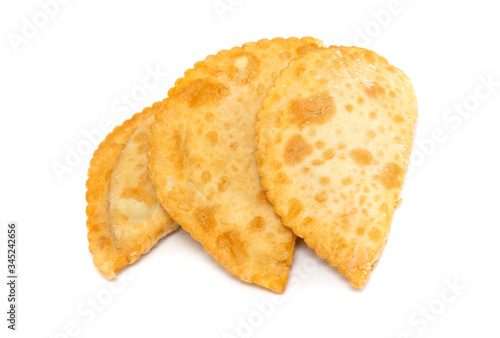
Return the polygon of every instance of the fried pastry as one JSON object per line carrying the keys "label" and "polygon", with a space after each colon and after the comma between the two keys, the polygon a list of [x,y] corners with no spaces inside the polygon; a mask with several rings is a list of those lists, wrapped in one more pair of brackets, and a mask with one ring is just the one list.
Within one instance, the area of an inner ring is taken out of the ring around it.
{"label": "fried pastry", "polygon": [[175,229],[177,225],[161,206],[157,200],[155,190],[150,180],[147,168],[149,146],[150,126],[153,121],[153,114],[159,107],[160,103],[156,103],[153,107],[145,109],[113,130],[100,145],[92,158],[88,174],[87,189],[87,210],[88,219],[87,223],[88,231],[89,249],[93,256],[94,264],[106,278],[116,278],[116,272],[123,267],[134,262],[143,254],[148,252],[157,242],[161,238]]}
{"label": "fried pastry", "polygon": [[417,112],[417,102],[411,82],[403,72],[372,51],[360,48],[333,46],[312,51],[291,62],[275,81],[275,85],[269,90],[257,117],[257,156],[262,183],[275,210],[289,227],[323,258],[345,275],[353,286],[363,288],[386,242],[394,210],[397,206],[410,153]]}
{"label": "fried pastry", "polygon": [[292,58],[318,46],[320,42],[312,38],[263,40],[220,52],[196,63],[193,69],[188,70],[169,92],[169,97],[163,101],[162,109],[155,116],[156,121],[152,127],[150,159],[149,163],[152,180],[156,187],[159,200],[171,216],[198,241],[204,246],[205,250],[230,272],[242,280],[260,285],[277,292],[284,290],[293,258],[295,237],[275,213],[265,194],[260,182],[255,155],[255,114],[259,110],[266,91],[280,72]]}

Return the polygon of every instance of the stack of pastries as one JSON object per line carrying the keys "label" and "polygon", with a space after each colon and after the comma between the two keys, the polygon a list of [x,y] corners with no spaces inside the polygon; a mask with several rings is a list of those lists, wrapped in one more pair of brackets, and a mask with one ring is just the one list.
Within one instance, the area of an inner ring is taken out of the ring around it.
{"label": "stack of pastries", "polygon": [[178,80],[165,99],[144,110],[114,129],[99,146],[90,163],[87,185],[88,241],[95,265],[106,278],[114,278],[117,271],[146,253],[162,238],[180,226],[203,245],[204,249],[231,273],[244,281],[257,284],[276,292],[284,292],[293,258],[296,235],[303,238],[307,245],[347,277],[353,286],[362,288],[380,256],[388,236],[393,213],[397,206],[410,153],[417,112],[417,102],[411,82],[403,72],[372,51],[356,47],[324,46],[320,40],[305,38],[262,40],[219,52],[197,63]]}

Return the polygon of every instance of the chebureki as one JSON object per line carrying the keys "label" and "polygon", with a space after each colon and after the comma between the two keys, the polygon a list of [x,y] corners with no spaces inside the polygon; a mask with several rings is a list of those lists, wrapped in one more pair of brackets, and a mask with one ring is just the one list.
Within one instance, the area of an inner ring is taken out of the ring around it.
{"label": "chebureki", "polygon": [[145,109],[113,130],[100,145],[92,158],[88,174],[87,189],[87,211],[88,219],[87,223],[88,231],[89,249],[93,256],[94,264],[106,278],[114,278],[118,270],[135,261],[143,254],[148,252],[157,242],[162,237],[174,230],[177,226],[157,201],[154,187],[150,181],[147,166],[149,146],[150,126],[153,121],[153,114],[159,107],[161,103],[156,103],[153,107]]}
{"label": "chebureki", "polygon": [[277,292],[284,291],[293,257],[295,237],[290,229],[284,226],[267,199],[261,184],[255,156],[255,116],[268,89],[280,72],[293,58],[319,46],[321,42],[312,38],[263,40],[220,52],[198,63],[177,81],[162,104],[162,109],[156,113],[151,135],[150,168],[152,180],[156,187],[159,200],[171,216],[198,241],[202,243],[206,251],[231,273],[245,281],[258,284]]}
{"label": "chebureki", "polygon": [[418,104],[408,76],[375,53],[362,48],[333,46],[312,51],[295,60],[283,71],[269,91],[257,118],[257,156],[263,186],[276,211],[287,225],[323,258],[349,278],[352,285],[360,288],[364,286],[371,271],[379,258],[387,238],[394,210],[397,206],[409,157]]}
{"label": "chebureki", "polygon": [[149,251],[163,236],[176,229],[178,222],[228,271],[242,280],[279,292],[284,290],[292,263],[296,236],[302,237],[309,246],[347,277],[353,286],[363,288],[385,245],[408,163],[417,113],[417,102],[411,82],[403,72],[372,51],[355,47],[323,47],[319,39],[301,38],[262,40],[219,52],[194,65],[170,90],[166,99],[137,114],[110,133],[95,152],[89,168],[87,186],[88,241],[95,265],[106,278],[114,278],[117,271]]}

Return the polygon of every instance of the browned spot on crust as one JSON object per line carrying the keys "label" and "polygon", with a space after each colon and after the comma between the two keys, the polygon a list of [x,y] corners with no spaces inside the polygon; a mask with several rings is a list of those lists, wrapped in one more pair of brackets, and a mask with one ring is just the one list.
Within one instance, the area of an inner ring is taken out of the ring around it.
{"label": "browned spot on crust", "polygon": [[296,76],[299,77],[303,76],[306,71],[306,68],[302,66],[298,66],[295,71]]}
{"label": "browned spot on crust", "polygon": [[148,142],[145,142],[141,144],[137,149],[137,153],[139,154],[143,154],[148,152],[150,148],[150,146]]}
{"label": "browned spot on crust", "polygon": [[359,204],[360,206],[364,206],[363,205],[366,201],[367,200],[367,196],[366,195],[362,195],[361,197],[360,195]]}
{"label": "browned spot on crust", "polygon": [[374,111],[372,111],[371,113],[370,111],[369,118],[373,120],[374,119],[376,119],[377,115],[378,114]]}
{"label": "browned spot on crust", "polygon": [[376,82],[375,82],[369,87],[365,87],[365,92],[367,95],[369,97],[373,99],[382,99],[385,94],[385,89]]}
{"label": "browned spot on crust", "polygon": [[156,197],[154,193],[148,189],[144,188],[143,186],[139,185],[138,187],[134,188],[128,188],[123,191],[122,196],[124,197],[128,197],[133,198],[137,200],[145,202],[150,208],[153,207],[156,202]]}
{"label": "browned spot on crust", "polygon": [[113,245],[112,242],[112,240],[107,236],[99,236],[97,240],[97,246],[102,249]]}
{"label": "browned spot on crust", "polygon": [[380,172],[379,175],[374,175],[374,178],[379,181],[382,185],[388,189],[394,189],[400,187],[402,183],[403,177],[403,169],[393,162],[388,162]]}
{"label": "browned spot on crust", "polygon": [[380,230],[376,227],[374,227],[368,232],[368,236],[370,240],[378,243],[379,242],[381,238],[381,234]]}
{"label": "browned spot on crust", "polygon": [[329,121],[336,114],[336,106],[332,97],[325,93],[308,98],[295,100],[290,104],[291,120],[292,123],[297,123],[300,127],[305,124],[312,125],[322,125]]}
{"label": "browned spot on crust", "polygon": [[318,159],[316,159],[312,161],[311,164],[315,166],[324,164],[325,163],[324,160]]}
{"label": "browned spot on crust", "polygon": [[395,114],[397,115],[393,116],[393,118],[392,118],[395,123],[399,124],[404,122],[404,118],[399,114]]}
{"label": "browned spot on crust", "polygon": [[321,140],[317,140],[319,141],[316,141],[315,145],[317,149],[322,149],[324,148],[326,144],[325,141]]}
{"label": "browned spot on crust", "polygon": [[233,150],[237,150],[238,146],[239,146],[238,143],[239,142],[231,142],[230,144],[230,148]]}
{"label": "browned spot on crust", "polygon": [[346,148],[346,144],[342,142],[341,141],[338,145],[338,149],[341,150],[345,149]]}
{"label": "browned spot on crust", "polygon": [[124,190],[121,196],[124,197],[128,197],[133,198],[137,200],[145,202],[150,208],[153,207],[156,202],[156,195],[154,190],[150,189],[149,173],[148,171],[144,171],[139,177],[137,183],[138,183],[137,187],[132,188],[130,187]]}
{"label": "browned spot on crust", "polygon": [[213,131],[211,131],[206,134],[206,135],[208,139],[210,144],[213,145],[217,144],[218,142],[218,137],[217,132]]}
{"label": "browned spot on crust", "polygon": [[304,140],[300,134],[298,134],[291,137],[287,142],[285,146],[284,159],[285,163],[289,165],[297,164],[301,162],[308,156],[313,153],[313,147],[309,143]]}
{"label": "browned spot on crust", "polygon": [[342,213],[340,216],[340,221],[341,225],[344,230],[348,230],[350,228],[351,222],[351,217],[355,215],[357,212],[357,210],[356,209],[352,209],[348,212]]}
{"label": "browned spot on crust", "polygon": [[352,177],[348,176],[344,178],[341,181],[343,185],[348,185],[352,183],[353,182]]}
{"label": "browned spot on crust", "polygon": [[351,104],[347,104],[346,103],[345,108],[347,112],[352,112],[353,108],[353,105]]}
{"label": "browned spot on crust", "polygon": [[318,48],[318,45],[316,44],[306,44],[301,46],[296,49],[297,54],[300,55],[307,52],[311,50],[314,50]]}
{"label": "browned spot on crust", "polygon": [[189,104],[191,108],[202,105],[207,104],[213,104],[218,102],[222,98],[229,94],[228,88],[220,83],[214,83],[209,80],[205,79],[200,79],[193,82],[187,84],[184,88],[180,89],[179,99],[185,101]]}
{"label": "browned spot on crust", "polygon": [[365,228],[361,226],[357,228],[356,231],[356,235],[361,236],[365,233]]}
{"label": "browned spot on crust", "polygon": [[267,204],[268,202],[266,194],[266,192],[262,190],[257,193],[257,200],[260,202],[265,203]]}
{"label": "browned spot on crust", "polygon": [[277,170],[281,169],[283,165],[282,163],[278,161],[274,161],[273,163],[273,167]]}
{"label": "browned spot on crust", "polygon": [[134,140],[138,143],[142,143],[146,141],[149,137],[147,133],[145,132],[141,132],[139,133],[138,133],[134,136]]}
{"label": "browned spot on crust", "polygon": [[252,219],[249,224],[249,229],[254,231],[257,230],[263,229],[265,223],[262,217],[258,216]]}
{"label": "browned spot on crust", "polygon": [[214,121],[215,117],[212,113],[207,113],[205,116],[205,120],[208,122],[210,122]]}
{"label": "browned spot on crust", "polygon": [[277,176],[276,181],[277,184],[283,184],[287,182],[288,178],[286,174],[281,171],[280,171]]}
{"label": "browned spot on crust", "polygon": [[289,202],[289,204],[288,217],[294,219],[292,218],[296,218],[303,210],[303,206],[301,202],[296,198],[292,198]]}
{"label": "browned spot on crust", "polygon": [[239,232],[235,230],[225,232],[217,237],[217,245],[223,250],[227,250],[231,257],[238,263],[242,262],[247,259],[247,254],[244,247],[244,241],[242,240]]}
{"label": "browned spot on crust", "polygon": [[357,103],[360,104],[364,104],[365,101],[363,97],[358,97],[357,99]]}
{"label": "browned spot on crust", "polygon": [[282,59],[286,59],[284,60],[291,58],[292,56],[292,55],[290,51],[286,51],[282,53],[281,53],[279,57]]}
{"label": "browned spot on crust", "polygon": [[321,203],[325,202],[328,198],[328,195],[326,191],[323,191],[315,195],[315,200],[320,203]]}
{"label": "browned spot on crust", "polygon": [[229,180],[227,176],[222,176],[222,177],[219,183],[218,184],[218,190],[222,192],[223,191],[229,186]]}
{"label": "browned spot on crust", "polygon": [[259,71],[260,61],[255,55],[246,51],[242,51],[234,56],[233,69],[232,67],[233,72],[233,76],[235,76],[237,80],[241,82],[246,84],[249,80],[253,79],[257,75]]}
{"label": "browned spot on crust", "polygon": [[303,219],[302,225],[305,226],[309,226],[314,223],[315,219],[309,216]]}
{"label": "browned spot on crust", "polygon": [[211,175],[209,171],[204,171],[201,176],[202,180],[202,181],[206,183],[206,182],[210,181],[211,177]]}
{"label": "browned spot on crust", "polygon": [[376,60],[374,56],[373,52],[366,50],[361,51],[362,55],[369,64],[375,64],[376,62]]}
{"label": "browned spot on crust", "polygon": [[199,207],[201,208],[197,208],[194,212],[194,215],[198,223],[201,227],[203,230],[207,231],[212,229],[215,227],[216,223],[215,217],[211,208],[205,207]]}
{"label": "browned spot on crust", "polygon": [[388,207],[387,203],[383,203],[380,207],[380,211],[383,213],[388,213]]}
{"label": "browned spot on crust", "polygon": [[330,183],[330,178],[326,177],[320,177],[319,181],[321,185],[326,185]]}
{"label": "browned spot on crust", "polygon": [[333,148],[329,148],[323,152],[322,157],[323,159],[327,160],[331,159],[335,157],[335,152]]}
{"label": "browned spot on crust", "polygon": [[355,163],[361,166],[364,166],[369,165],[372,163],[373,159],[372,155],[368,150],[360,148],[356,148],[358,149],[354,149],[350,152],[350,156],[352,160],[353,159]]}

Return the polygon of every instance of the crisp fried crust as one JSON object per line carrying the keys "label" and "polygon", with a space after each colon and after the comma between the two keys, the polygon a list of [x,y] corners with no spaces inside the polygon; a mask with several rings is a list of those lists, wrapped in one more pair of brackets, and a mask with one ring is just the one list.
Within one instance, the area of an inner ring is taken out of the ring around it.
{"label": "crisp fried crust", "polygon": [[202,243],[206,251],[230,272],[245,281],[255,283],[277,292],[284,290],[293,258],[295,235],[284,226],[268,201],[260,182],[255,155],[255,114],[259,110],[266,91],[280,71],[292,58],[317,46],[321,42],[311,38],[295,39],[280,39],[265,40],[222,51],[195,64],[194,68],[186,71],[184,78],[179,79],[171,90],[160,111],[155,116],[156,122],[152,127],[150,166],[152,181],[156,187],[159,200],[172,217],[197,240]]}
{"label": "crisp fried crust", "polygon": [[145,109],[114,129],[106,138],[95,152],[90,164],[88,174],[86,199],[88,203],[86,211],[88,218],[87,223],[88,231],[89,249],[93,256],[94,264],[106,278],[114,278],[118,270],[138,259],[140,255],[146,253],[163,236],[175,229],[176,225],[156,200],[154,188],[149,179],[149,175],[147,171],[147,153],[149,149],[148,141],[150,133],[150,125],[153,120],[152,116],[161,104],[157,102],[153,107]]}
{"label": "crisp fried crust", "polygon": [[351,285],[362,288],[381,253],[386,241],[408,163],[417,113],[417,104],[413,88],[407,76],[374,52],[362,48],[333,46],[312,51],[291,62],[288,68],[284,69],[270,90],[257,117],[257,156],[262,183],[275,210],[289,227],[323,258],[349,278]]}

